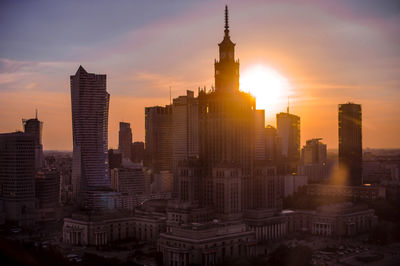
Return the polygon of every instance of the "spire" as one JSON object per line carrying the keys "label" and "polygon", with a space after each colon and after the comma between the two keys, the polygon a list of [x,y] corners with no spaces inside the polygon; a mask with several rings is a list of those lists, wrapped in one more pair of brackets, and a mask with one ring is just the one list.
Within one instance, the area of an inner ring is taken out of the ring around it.
{"label": "spire", "polygon": [[228,7],[226,4],[225,9],[225,31],[224,31],[226,36],[229,36],[229,26],[228,15],[229,17],[228,12]]}
{"label": "spire", "polygon": [[87,74],[86,70],[81,66],[83,65],[80,65],[76,73],[76,75],[79,73]]}

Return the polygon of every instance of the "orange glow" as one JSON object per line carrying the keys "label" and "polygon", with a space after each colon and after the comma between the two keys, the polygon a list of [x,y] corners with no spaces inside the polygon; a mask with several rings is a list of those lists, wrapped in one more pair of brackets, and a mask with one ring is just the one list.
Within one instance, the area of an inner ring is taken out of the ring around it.
{"label": "orange glow", "polygon": [[288,96],[291,94],[292,88],[287,78],[286,78],[277,71],[269,67],[259,64],[260,65],[255,65],[243,71],[240,80],[240,90],[251,93],[251,94],[256,97],[257,109],[266,109],[268,114],[274,114],[286,109]]}

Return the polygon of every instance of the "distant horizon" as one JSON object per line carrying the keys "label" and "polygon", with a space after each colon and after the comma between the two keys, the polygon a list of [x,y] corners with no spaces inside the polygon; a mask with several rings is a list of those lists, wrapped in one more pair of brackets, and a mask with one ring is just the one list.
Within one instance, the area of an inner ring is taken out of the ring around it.
{"label": "distant horizon", "polygon": [[[372,148],[366,147],[368,148],[363,148],[363,151],[370,150],[385,150],[392,151],[399,150],[400,152],[400,148]],[[73,150],[48,150],[44,149],[43,152],[73,152]],[[327,152],[338,152],[338,148],[329,148],[328,147]],[[118,150],[118,148],[111,148],[109,147],[108,149]]]}

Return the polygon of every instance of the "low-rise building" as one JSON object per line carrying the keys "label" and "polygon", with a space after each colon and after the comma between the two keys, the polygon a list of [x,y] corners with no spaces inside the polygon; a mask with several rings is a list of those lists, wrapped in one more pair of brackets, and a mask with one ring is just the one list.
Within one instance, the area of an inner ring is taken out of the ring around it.
{"label": "low-rise building", "polygon": [[244,221],[246,225],[248,230],[254,231],[257,241],[267,241],[281,239],[287,235],[287,218],[279,213],[274,209],[255,209],[245,211],[244,216]]}
{"label": "low-rise building", "polygon": [[307,195],[314,196],[340,197],[355,200],[364,200],[371,201],[375,200],[379,198],[386,199],[386,191],[384,187],[372,186],[349,186],[333,185],[329,185],[311,184],[306,186]]}
{"label": "low-rise building", "polygon": [[161,200],[154,200],[144,204],[141,208],[134,209],[136,211],[121,210],[103,211],[100,213],[74,213],[71,218],[64,218],[63,235],[63,242],[67,244],[76,245],[83,245],[98,246],[105,245],[113,241],[133,238],[139,240],[154,242],[158,239],[160,233],[166,230],[165,206],[160,205]]}
{"label": "low-rise building", "polygon": [[308,177],[307,176],[297,175],[285,175],[287,176],[283,176],[284,190],[283,195],[284,193],[284,197],[292,196],[295,193],[302,187],[306,185],[307,185],[308,179]]}
{"label": "low-rise building", "polygon": [[367,205],[348,203],[335,204],[321,207],[314,211],[309,211],[305,210],[301,211],[283,211],[282,214],[288,218],[287,223],[289,233],[302,232],[311,234],[331,237],[352,236],[361,233],[370,231],[376,224],[377,218],[373,209],[368,209]]}
{"label": "low-rise building", "polygon": [[158,249],[163,255],[163,263],[168,266],[173,265],[189,265],[193,264],[202,265],[213,265],[228,257],[233,257],[254,256],[256,252],[256,242],[254,232],[247,230],[245,224],[241,223],[221,223],[214,221],[215,222],[201,224],[195,223],[170,228],[170,232],[161,233],[158,242]]}

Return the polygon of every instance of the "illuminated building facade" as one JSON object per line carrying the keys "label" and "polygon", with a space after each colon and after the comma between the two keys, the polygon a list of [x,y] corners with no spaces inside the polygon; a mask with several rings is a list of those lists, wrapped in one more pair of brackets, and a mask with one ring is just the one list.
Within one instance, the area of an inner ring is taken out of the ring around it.
{"label": "illuminated building facade", "polygon": [[276,115],[277,127],[277,131],[281,141],[281,150],[282,158],[285,162],[285,172],[288,173],[297,172],[297,167],[300,161],[300,117],[293,114],[289,114],[289,109],[286,113],[282,112]]}

